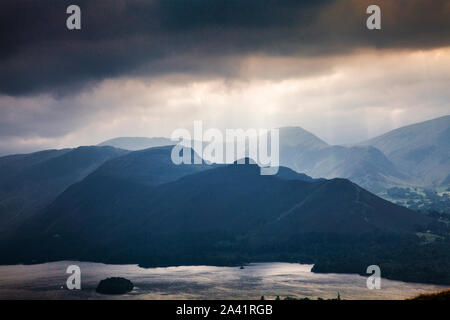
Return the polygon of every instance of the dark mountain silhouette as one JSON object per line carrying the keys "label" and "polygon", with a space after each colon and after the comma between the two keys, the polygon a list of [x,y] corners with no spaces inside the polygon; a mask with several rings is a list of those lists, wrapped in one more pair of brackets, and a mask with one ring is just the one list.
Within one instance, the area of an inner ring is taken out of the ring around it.
{"label": "dark mountain silhouette", "polygon": [[326,179],[314,179],[311,177],[303,173],[299,173],[290,169],[286,167],[279,167],[279,169],[276,175],[275,176],[281,179],[288,180],[297,180],[311,182],[324,180]]}
{"label": "dark mountain silhouette", "polygon": [[[419,214],[381,199],[345,179],[316,180],[297,174],[286,168],[281,168],[279,176],[261,176],[259,166],[252,164],[236,164],[212,167],[205,165],[173,165],[170,161],[170,146],[136,152],[108,161],[82,181],[71,186],[58,197],[45,211],[31,219],[20,230],[20,236],[14,240],[14,254],[8,255],[20,261],[42,261],[66,259],[76,259],[109,262],[139,262],[150,263],[159,257],[158,263],[167,264],[178,262],[189,263],[197,251],[210,250],[226,242],[262,243],[269,240],[276,242],[303,234],[316,233],[359,234],[378,231],[389,232],[413,232],[416,226],[428,224],[428,219]],[[145,176],[135,171],[134,166],[140,167]],[[204,249],[205,245],[213,248]]]}
{"label": "dark mountain silhouette", "polygon": [[375,138],[360,143],[359,145],[370,145],[375,147],[382,151],[395,165],[408,175],[410,179],[409,183],[414,185],[427,187],[434,186],[438,186],[443,184],[450,172],[450,116],[445,116],[439,118],[407,126],[394,130]]}
{"label": "dark mountain silhouette", "polygon": [[[172,162],[171,157],[172,146],[164,146],[131,152],[121,157],[116,158],[106,162],[87,178],[92,179],[107,177],[106,178],[148,185],[156,185],[176,180],[185,175],[194,173],[214,167],[205,164],[197,165],[176,165]],[[192,162],[196,159],[201,161],[200,157],[191,150],[191,156]]]}
{"label": "dark mountain silhouette", "polygon": [[81,180],[107,160],[126,153],[126,151],[108,147],[80,147],[75,149],[51,150],[22,155],[13,155],[0,158],[0,234],[4,235],[13,232],[15,228],[32,215],[49,204],[62,192],[68,187],[74,183]]}
{"label": "dark mountain silhouette", "polygon": [[[30,219],[32,225],[38,226],[29,233],[36,231],[40,232],[64,220],[69,232],[76,232],[81,235],[83,230],[94,235],[98,227],[102,228],[108,226],[114,230],[120,227],[123,222],[115,219],[128,218],[134,211],[145,210],[145,205],[155,194],[156,186],[176,180],[184,176],[208,169],[213,167],[205,164],[199,165],[174,165],[170,158],[172,147],[158,147],[129,153],[107,161],[81,181],[70,186],[42,213],[37,215],[35,219]],[[102,242],[103,238],[98,238],[97,242]]]}

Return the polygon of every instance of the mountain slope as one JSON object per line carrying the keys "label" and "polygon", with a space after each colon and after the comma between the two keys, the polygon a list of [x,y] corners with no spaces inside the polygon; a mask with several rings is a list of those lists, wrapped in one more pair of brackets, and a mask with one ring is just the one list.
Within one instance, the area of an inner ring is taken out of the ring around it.
{"label": "mountain slope", "polygon": [[[362,147],[358,146],[352,147],[330,146],[324,141],[313,134],[299,127],[285,127],[279,129],[280,139],[280,164],[301,173],[305,173],[316,178],[347,178],[374,192],[380,192],[391,186],[401,184],[406,180],[406,176],[375,147]],[[148,146],[173,145],[173,142],[165,138],[116,138],[102,143],[102,145],[110,145],[130,150],[139,150]]]}
{"label": "mountain slope", "polygon": [[[371,194],[345,179],[324,180],[309,182],[302,180],[284,180],[274,176],[260,176],[258,165],[239,165],[235,164],[187,176],[175,182],[161,186],[157,192],[159,201],[158,206],[152,209],[152,219],[148,227],[160,225],[170,225],[170,229],[164,232],[180,232],[186,229],[204,232],[221,231],[251,233],[259,233],[263,229],[270,229],[272,233],[287,236],[305,232],[358,233],[372,231],[378,229],[393,231],[412,231],[414,225],[424,221],[421,216],[401,207],[394,205]],[[283,225],[289,225],[291,233],[278,232]],[[170,201],[174,196],[178,201]],[[299,218],[291,220],[287,217]]]}
{"label": "mountain slope", "polygon": [[407,126],[394,130],[375,138],[359,143],[359,145],[370,145],[375,147],[382,151],[398,168],[400,168],[412,178],[412,183],[419,186],[438,186],[442,184],[450,172],[450,116],[445,116],[439,118]]}
{"label": "mountain slope", "polygon": [[[315,178],[346,178],[364,187],[373,192],[379,192],[383,190],[388,186],[400,184],[407,178],[381,151],[373,147],[359,146],[352,147],[334,146],[330,146],[318,138],[300,128],[280,128],[280,161],[281,165],[286,166],[298,172],[303,172]],[[294,143],[299,138],[299,143]]]}
{"label": "mountain slope", "polygon": [[[148,261],[163,254],[163,264],[170,264],[173,259],[181,259],[180,252],[186,255],[186,259],[205,246],[211,250],[224,241],[259,243],[271,239],[287,239],[303,233],[329,233],[356,234],[380,230],[387,232],[412,232],[417,225],[424,225],[429,221],[424,216],[376,197],[347,180],[342,179],[313,181],[291,180],[274,176],[260,176],[259,166],[234,164],[210,169],[199,168],[197,173],[189,174],[183,169],[183,176],[176,181],[173,174],[162,174],[170,179],[152,178],[157,183],[145,183],[140,176],[127,178],[125,174],[109,176],[95,172],[82,181],[69,188],[40,215],[23,227],[20,233],[26,237],[12,242],[16,245],[14,254],[6,255],[24,261],[30,260],[77,259],[96,261],[130,263]],[[176,169],[169,165],[168,170]],[[291,177],[296,175],[282,174]]]}
{"label": "mountain slope", "polygon": [[[173,181],[185,175],[194,173],[214,167],[205,164],[197,165],[176,165],[172,162],[171,157],[172,146],[164,146],[131,152],[121,157],[119,157],[105,163],[92,173],[92,177],[106,177],[113,178],[117,180],[130,181],[147,185],[156,185]],[[191,159],[198,158],[198,155],[191,151]]]}
{"label": "mountain slope", "polygon": [[129,153],[107,161],[81,181],[70,186],[41,214],[27,225],[33,225],[34,231],[28,230],[31,232],[43,230],[52,230],[52,226],[62,225],[67,227],[69,233],[85,231],[96,235],[97,228],[108,225],[113,231],[123,225],[122,218],[128,218],[136,211],[145,211],[145,204],[155,196],[156,186],[176,180],[184,176],[212,168],[213,167],[204,164],[198,165],[174,165],[170,158],[172,147],[158,147]]}
{"label": "mountain slope", "polygon": [[300,127],[282,127],[284,128],[279,128],[279,132],[280,140],[284,146],[288,147],[299,147],[307,149],[317,149],[329,146],[327,143],[313,134],[304,129]]}
{"label": "mountain slope", "polygon": [[15,155],[0,158],[0,234],[9,233],[29,217],[53,201],[62,191],[75,182],[81,180],[107,160],[126,153],[126,151],[108,147],[80,147],[75,149],[51,150],[25,155]]}
{"label": "mountain slope", "polygon": [[146,149],[156,147],[174,145],[175,143],[168,138],[160,137],[147,138],[145,137],[118,137],[103,142],[97,145],[102,146],[111,146],[117,148],[134,151]]}

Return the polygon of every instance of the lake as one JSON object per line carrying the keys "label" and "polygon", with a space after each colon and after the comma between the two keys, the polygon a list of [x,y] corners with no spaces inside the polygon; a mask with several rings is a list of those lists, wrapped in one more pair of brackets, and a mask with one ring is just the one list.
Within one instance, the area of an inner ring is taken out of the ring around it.
{"label": "lake", "polygon": [[[141,268],[136,265],[110,265],[98,263],[61,261],[35,265],[0,266],[0,299],[165,299],[258,299],[263,295],[268,299],[274,299],[278,295],[282,298],[287,296],[301,298],[336,298],[338,291],[342,299],[402,299],[423,293],[442,290],[449,287],[435,285],[411,283],[382,279],[380,290],[369,290],[366,286],[366,277],[354,274],[316,274],[311,272],[312,265],[285,263],[259,263],[251,264],[242,269],[238,267],[190,266],[158,268]],[[101,295],[94,291],[100,280],[114,276],[124,277],[132,281],[136,287],[128,295],[114,296]],[[81,269],[81,290],[68,290],[65,284],[68,277],[66,270],[69,265],[78,265]]]}

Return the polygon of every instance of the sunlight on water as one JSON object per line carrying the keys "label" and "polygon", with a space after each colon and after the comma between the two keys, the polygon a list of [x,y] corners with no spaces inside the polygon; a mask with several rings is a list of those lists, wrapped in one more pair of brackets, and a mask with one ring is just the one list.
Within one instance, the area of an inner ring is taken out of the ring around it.
{"label": "sunlight on water", "polygon": [[[285,263],[264,263],[252,264],[242,269],[235,267],[189,266],[144,269],[134,265],[108,265],[97,263],[63,261],[29,266],[0,266],[0,299],[7,299],[149,299],[258,299],[263,295],[268,299],[273,299],[278,295],[282,297],[336,298],[338,291],[343,299],[401,299],[422,293],[441,290],[448,287],[432,285],[408,283],[383,279],[381,290],[367,290],[365,277],[353,274],[317,274],[310,272],[312,265],[305,265]],[[95,288],[100,280],[113,276],[124,277],[132,281],[136,287],[130,294],[118,296],[107,296],[95,293]],[[69,274],[65,273],[67,267],[72,264],[80,265],[82,275],[82,290],[68,290],[64,285]]]}

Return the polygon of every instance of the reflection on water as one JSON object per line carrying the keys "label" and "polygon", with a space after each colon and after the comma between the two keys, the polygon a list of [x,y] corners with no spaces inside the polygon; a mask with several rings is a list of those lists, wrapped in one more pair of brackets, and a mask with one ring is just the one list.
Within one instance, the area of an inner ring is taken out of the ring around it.
{"label": "reflection on water", "polygon": [[[366,277],[352,274],[316,274],[310,272],[312,265],[305,265],[285,263],[264,263],[252,264],[242,269],[235,267],[189,266],[144,269],[134,265],[108,265],[97,263],[62,261],[30,266],[0,266],[0,299],[158,299],[258,299],[263,295],[268,299],[274,298],[278,295],[282,297],[336,298],[338,291],[343,299],[401,299],[422,293],[441,290],[447,287],[432,285],[407,283],[382,279],[382,290],[368,290],[366,286]],[[99,281],[110,276],[120,276],[131,280],[136,287],[130,294],[119,296],[107,296],[95,293],[95,289]],[[79,265],[82,273],[82,290],[69,290],[64,286],[69,275],[65,273],[68,266],[73,264]]]}

